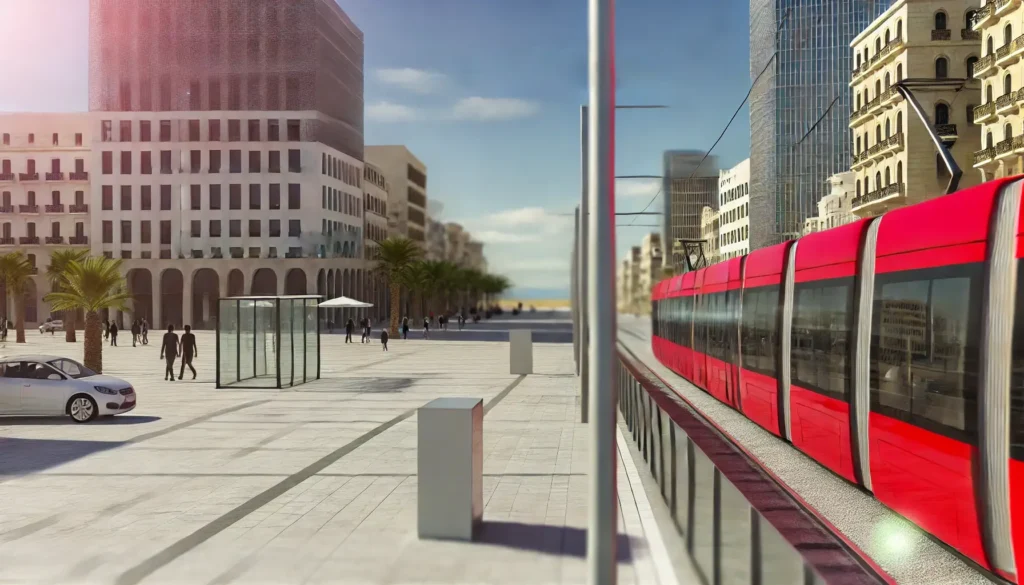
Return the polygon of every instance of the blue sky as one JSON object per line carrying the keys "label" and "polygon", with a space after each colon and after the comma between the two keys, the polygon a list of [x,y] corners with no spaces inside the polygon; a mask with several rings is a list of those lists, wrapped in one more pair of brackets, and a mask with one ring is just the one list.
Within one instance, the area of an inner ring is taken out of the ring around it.
{"label": "blue sky", "polygon": [[[492,271],[509,275],[521,295],[528,289],[567,291],[573,209],[579,197],[579,106],[587,99],[587,17],[585,0],[337,0],[365,34],[366,144],[406,144],[428,167],[430,199],[441,202],[440,220],[460,222],[483,239]],[[660,153],[667,148],[709,148],[748,89],[748,1],[639,0],[618,3],[616,28],[618,104],[666,104],[669,110],[618,113],[616,171],[620,175],[660,174]],[[0,55],[6,55],[0,83],[0,111],[78,111],[87,108],[87,0],[0,0]],[[748,116],[742,112],[714,152],[726,167],[748,156]],[[658,191],[655,184],[632,181],[618,183],[617,211],[640,211]],[[618,228],[616,245],[620,258],[653,227]],[[655,224],[656,217],[636,218],[635,224]]]}

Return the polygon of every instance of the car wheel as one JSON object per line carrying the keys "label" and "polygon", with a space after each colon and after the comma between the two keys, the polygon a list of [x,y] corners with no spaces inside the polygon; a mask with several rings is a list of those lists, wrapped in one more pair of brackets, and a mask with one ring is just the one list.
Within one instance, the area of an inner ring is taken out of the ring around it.
{"label": "car wheel", "polygon": [[74,422],[79,423],[85,423],[95,419],[98,415],[98,408],[96,403],[91,397],[84,395],[75,395],[69,402],[67,408],[67,412]]}

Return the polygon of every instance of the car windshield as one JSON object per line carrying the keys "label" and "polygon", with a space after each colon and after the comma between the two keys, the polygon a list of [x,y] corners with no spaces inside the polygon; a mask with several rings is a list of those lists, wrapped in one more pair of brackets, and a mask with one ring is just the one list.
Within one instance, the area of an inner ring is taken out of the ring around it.
{"label": "car windshield", "polygon": [[96,375],[96,373],[83,365],[71,359],[60,358],[47,363],[71,378],[76,379]]}

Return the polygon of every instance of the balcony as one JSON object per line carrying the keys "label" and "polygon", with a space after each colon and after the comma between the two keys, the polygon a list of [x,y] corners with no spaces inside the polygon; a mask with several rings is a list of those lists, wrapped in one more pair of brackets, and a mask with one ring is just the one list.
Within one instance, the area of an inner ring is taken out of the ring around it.
{"label": "balcony", "polygon": [[12,182],[16,179],[14,173],[0,173],[0,182]]}
{"label": "balcony", "polygon": [[64,213],[65,209],[65,204],[53,204],[51,205],[46,205],[44,210],[48,213]]}
{"label": "balcony", "polygon": [[960,30],[961,40],[979,41],[979,43],[981,39],[981,35],[980,31],[973,30],[965,28]]}
{"label": "balcony", "polygon": [[995,71],[996,54],[989,54],[979,59],[976,63],[974,69],[974,78],[982,78]]}
{"label": "balcony", "polygon": [[931,41],[946,41],[951,39],[951,30],[947,29],[933,29],[931,32]]}
{"label": "balcony", "polygon": [[995,8],[994,3],[989,2],[977,10],[970,28],[975,31],[978,31],[992,22],[990,22],[995,16]]}
{"label": "balcony", "polygon": [[893,98],[901,97],[896,87],[892,86],[883,91],[880,95],[880,104],[887,107],[884,108],[889,110],[889,106],[895,105],[899,101]]}
{"label": "balcony", "polygon": [[14,245],[16,242],[14,237],[0,237],[0,245],[7,246]]}
{"label": "balcony", "polygon": [[8,205],[6,206],[0,206],[0,214],[12,214],[16,211],[13,205]]}
{"label": "balcony", "polygon": [[69,206],[69,213],[88,213],[89,209],[88,204],[73,204]]}
{"label": "balcony", "polygon": [[[995,3],[994,14],[997,16],[1002,16],[1020,5],[1020,0],[995,0],[994,5]],[[992,4],[991,0],[988,4]]]}
{"label": "balcony", "polygon": [[870,119],[870,113],[872,109],[878,105],[881,101],[882,93],[865,104],[858,110],[853,111],[851,114],[851,126],[855,126],[866,120]]}
{"label": "balcony", "polygon": [[18,207],[20,213],[39,213],[39,205],[19,205]]}
{"label": "balcony", "polygon": [[1019,61],[1024,50],[1024,35],[1021,35],[996,50],[996,61],[997,65],[1004,67]]}
{"label": "balcony", "polygon": [[40,240],[39,236],[23,236],[19,238],[19,244],[26,245],[39,244]]}
{"label": "balcony", "polygon": [[69,245],[88,245],[88,236],[73,236],[69,238]]}
{"label": "balcony", "polygon": [[905,204],[906,196],[906,191],[905,184],[901,183],[897,184],[894,183],[859,197],[855,197],[852,201],[852,211],[857,214],[872,215],[876,215],[886,210],[891,207]]}
{"label": "balcony", "polygon": [[73,172],[69,174],[69,180],[74,182],[81,181],[89,181],[89,172]]}
{"label": "balcony", "polygon": [[991,102],[974,107],[974,124],[981,124],[988,121],[995,116],[996,102]]}
{"label": "balcony", "polygon": [[45,181],[63,181],[65,176],[63,172],[49,172],[45,174]]}
{"label": "balcony", "polygon": [[25,182],[39,181],[39,173],[19,173],[19,180]]}
{"label": "balcony", "polygon": [[935,127],[936,132],[939,137],[947,146],[955,142],[958,136],[957,128],[956,124],[937,124]]}
{"label": "balcony", "polygon": [[862,64],[860,68],[854,71],[851,77],[851,85],[861,82],[863,77],[867,76],[878,67],[886,63],[889,57],[893,56],[898,50],[903,47],[904,42],[902,36],[898,36],[883,47],[865,63]]}
{"label": "balcony", "polygon": [[45,238],[45,244],[63,244],[65,239],[63,236],[50,236]]}
{"label": "balcony", "polygon": [[982,166],[990,162],[994,159],[996,150],[993,146],[976,152],[974,154],[974,166],[977,167]]}

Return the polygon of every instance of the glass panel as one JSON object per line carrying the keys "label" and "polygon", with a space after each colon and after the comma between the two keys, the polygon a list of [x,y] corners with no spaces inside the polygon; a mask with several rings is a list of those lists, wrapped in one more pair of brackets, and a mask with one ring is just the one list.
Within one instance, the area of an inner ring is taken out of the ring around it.
{"label": "glass panel", "polygon": [[318,300],[314,299],[306,300],[306,380],[309,381],[318,379],[319,359],[319,350],[318,325],[317,321],[318,313]]}
{"label": "glass panel", "polygon": [[240,300],[239,305],[239,355],[238,359],[239,365],[238,381],[244,381],[257,376],[256,361],[256,323],[255,300]]}
{"label": "glass panel", "polygon": [[293,314],[291,306],[292,300],[278,300],[279,311],[280,319],[279,323],[280,345],[280,381],[282,389],[292,385],[293,366],[292,359],[292,318]]}
{"label": "glass panel", "polygon": [[847,401],[847,394],[851,373],[848,353],[852,315],[851,278],[843,278],[800,284],[796,286],[791,347],[793,384],[831,397],[838,400]]}
{"label": "glass panel", "polygon": [[261,380],[260,386],[275,387],[277,383],[276,377],[277,365],[277,359],[275,329],[275,302],[270,299],[256,301],[255,340],[256,338],[255,351],[256,371]]}
{"label": "glass panel", "polygon": [[307,380],[305,357],[304,353],[306,345],[305,336],[305,303],[303,299],[289,301],[292,306],[292,344],[293,384],[303,384]]}
{"label": "glass panel", "polygon": [[239,382],[238,355],[238,301],[228,300],[220,300],[219,305],[219,349],[218,364],[220,385],[225,386]]}

